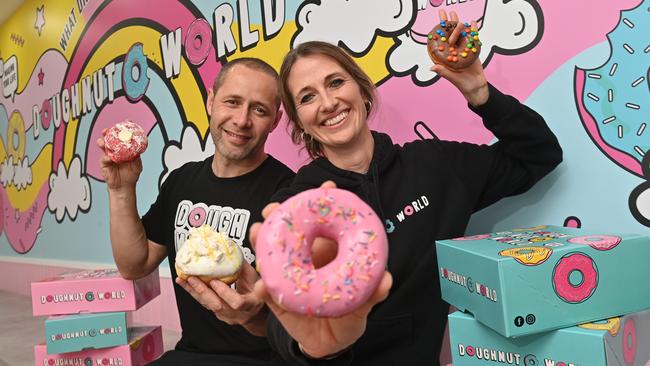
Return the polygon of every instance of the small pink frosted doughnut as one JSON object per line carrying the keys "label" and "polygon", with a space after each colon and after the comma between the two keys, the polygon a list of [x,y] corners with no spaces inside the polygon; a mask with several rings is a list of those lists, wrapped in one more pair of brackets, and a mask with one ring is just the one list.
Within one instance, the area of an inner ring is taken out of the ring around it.
{"label": "small pink frosted doughnut", "polygon": [[[573,252],[564,256],[559,260],[554,268],[552,277],[554,289],[557,295],[566,302],[571,303],[581,303],[590,297],[596,289],[598,282],[598,272],[592,258],[580,252]],[[570,282],[569,277],[575,271],[582,273],[582,280],[580,284],[575,285]]]}
{"label": "small pink frosted doughnut", "polygon": [[[276,208],[264,222],[258,234],[256,250],[258,268],[268,291],[277,303],[292,312],[323,317],[338,317],[353,311],[366,302],[378,285],[384,273],[388,254],[388,244],[384,226],[371,208],[353,193],[340,189],[317,188],[309,190],[292,197]],[[325,237],[338,241],[337,256],[333,261],[318,269],[314,267],[311,256],[311,247],[315,237]]]}
{"label": "small pink frosted doughnut", "polygon": [[568,242],[576,244],[588,245],[593,248],[599,250],[603,251],[610,250],[617,246],[621,242],[621,238],[617,236],[607,235],[588,235],[586,236],[580,236],[568,239]]}
{"label": "small pink frosted doughnut", "polygon": [[111,127],[104,136],[105,148],[106,153],[113,162],[118,163],[129,161],[136,159],[139,155],[143,153],[147,147],[148,141],[146,133],[142,127],[133,122],[126,120]]}

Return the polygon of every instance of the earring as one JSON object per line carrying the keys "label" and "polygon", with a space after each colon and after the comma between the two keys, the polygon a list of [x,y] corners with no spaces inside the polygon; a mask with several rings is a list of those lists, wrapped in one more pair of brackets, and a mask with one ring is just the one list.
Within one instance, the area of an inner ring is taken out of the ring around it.
{"label": "earring", "polygon": [[303,130],[302,130],[300,134],[300,139],[306,142],[308,142],[308,140],[311,140],[311,136],[308,134]]}
{"label": "earring", "polygon": [[369,113],[372,107],[372,102],[371,100],[367,100],[364,104],[366,109],[366,112]]}

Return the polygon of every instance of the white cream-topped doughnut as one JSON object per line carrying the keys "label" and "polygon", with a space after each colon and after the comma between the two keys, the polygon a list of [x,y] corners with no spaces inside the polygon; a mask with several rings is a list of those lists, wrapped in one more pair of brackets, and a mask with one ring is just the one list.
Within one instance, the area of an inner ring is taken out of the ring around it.
{"label": "white cream-topped doughnut", "polygon": [[[257,264],[263,281],[274,300],[287,310],[302,314],[324,317],[338,317],[353,311],[366,302],[377,287],[385,270],[388,254],[388,244],[383,225],[371,207],[351,192],[334,188],[319,188],[309,190],[292,197],[276,208],[264,222],[258,234],[256,250]],[[335,240],[338,244],[337,256],[333,261],[318,269],[313,266],[311,247],[315,237],[325,237]]]}
{"label": "white cream-topped doughnut", "polygon": [[183,244],[178,251],[175,258],[175,268],[178,276],[185,280],[189,276],[194,276],[198,277],[207,283],[214,279],[218,279],[228,284],[232,283],[237,279],[243,263],[243,254],[236,242],[230,239],[223,233],[217,232],[208,225],[204,225],[197,228],[190,228],[189,237]]}

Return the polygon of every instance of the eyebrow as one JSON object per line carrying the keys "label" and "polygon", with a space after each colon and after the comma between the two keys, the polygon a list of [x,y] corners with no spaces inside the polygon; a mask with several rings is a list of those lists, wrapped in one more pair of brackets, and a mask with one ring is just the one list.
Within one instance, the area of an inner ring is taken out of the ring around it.
{"label": "eyebrow", "polygon": [[[271,106],[267,104],[262,101],[256,100],[252,100],[250,103],[251,106],[261,106],[270,111],[271,110]],[[219,99],[222,101],[230,99],[234,99],[240,101],[244,99],[241,95],[237,94],[228,94]]]}
{"label": "eyebrow", "polygon": [[240,95],[236,94],[226,94],[228,95],[224,95],[220,98],[219,99],[223,101],[224,100],[231,99],[235,99],[239,100],[243,99]]}

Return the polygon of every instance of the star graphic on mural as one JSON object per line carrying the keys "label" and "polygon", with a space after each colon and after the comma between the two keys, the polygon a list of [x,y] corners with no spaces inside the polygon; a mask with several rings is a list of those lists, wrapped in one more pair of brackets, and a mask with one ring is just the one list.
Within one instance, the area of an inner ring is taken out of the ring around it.
{"label": "star graphic on mural", "polygon": [[43,72],[42,68],[41,68],[39,73],[37,74],[38,78],[38,85],[43,85],[44,76],[45,76],[44,72]]}
{"label": "star graphic on mural", "polygon": [[44,9],[44,5],[40,6],[42,7],[36,9],[36,21],[34,25],[34,27],[38,32],[39,37],[45,24]]}

